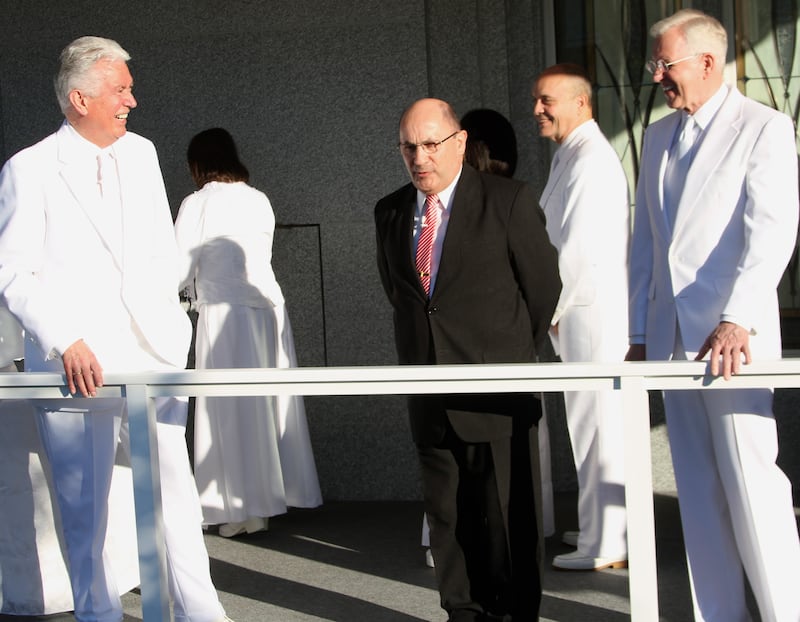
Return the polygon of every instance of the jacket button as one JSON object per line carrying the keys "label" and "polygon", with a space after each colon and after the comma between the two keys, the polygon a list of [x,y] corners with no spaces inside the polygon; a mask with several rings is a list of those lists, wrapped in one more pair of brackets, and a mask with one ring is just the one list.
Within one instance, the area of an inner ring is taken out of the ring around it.
{"label": "jacket button", "polygon": [[434,306],[433,307],[429,307],[428,312],[429,315],[432,315],[438,312],[438,307]]}

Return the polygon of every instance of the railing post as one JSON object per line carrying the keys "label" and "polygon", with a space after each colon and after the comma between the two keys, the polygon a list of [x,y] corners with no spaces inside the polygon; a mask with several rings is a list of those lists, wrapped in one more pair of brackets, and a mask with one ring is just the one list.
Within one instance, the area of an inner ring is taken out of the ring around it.
{"label": "railing post", "polygon": [[137,533],[143,622],[167,622],[171,621],[163,527],[158,449],[156,433],[156,409],[153,399],[148,396],[146,384],[128,385],[123,386],[123,394],[127,399],[130,438],[131,460]]}
{"label": "railing post", "polygon": [[652,476],[649,402],[643,376],[621,376],[620,383],[623,398],[625,483],[628,526],[629,584],[632,622],[658,622],[658,597]]}

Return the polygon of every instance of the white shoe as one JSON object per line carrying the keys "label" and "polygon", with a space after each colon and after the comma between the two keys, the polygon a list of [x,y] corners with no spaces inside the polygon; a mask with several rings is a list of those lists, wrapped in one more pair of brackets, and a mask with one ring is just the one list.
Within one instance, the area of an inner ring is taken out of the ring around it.
{"label": "white shoe", "polygon": [[433,556],[430,548],[427,548],[425,554],[426,565],[430,568],[434,568],[435,566]]}
{"label": "white shoe", "polygon": [[564,544],[577,548],[577,545],[580,532],[578,531],[564,531],[561,540]]}
{"label": "white shoe", "polygon": [[226,538],[234,537],[243,533],[246,531],[244,522],[233,522],[229,523],[221,524],[218,531],[219,535]]}
{"label": "white shoe", "polygon": [[268,517],[250,517],[245,523],[245,529],[248,534],[250,534],[262,531],[268,531]]}
{"label": "white shoe", "polygon": [[574,551],[576,552],[559,555],[554,558],[552,564],[554,568],[565,570],[599,570],[609,568],[615,569],[626,568],[628,564],[626,554],[613,557],[600,557],[588,556],[578,551]]}
{"label": "white shoe", "polygon": [[250,534],[268,530],[268,518],[253,517],[241,522],[235,522],[223,524],[219,526],[219,535],[226,538],[232,537],[246,533]]}

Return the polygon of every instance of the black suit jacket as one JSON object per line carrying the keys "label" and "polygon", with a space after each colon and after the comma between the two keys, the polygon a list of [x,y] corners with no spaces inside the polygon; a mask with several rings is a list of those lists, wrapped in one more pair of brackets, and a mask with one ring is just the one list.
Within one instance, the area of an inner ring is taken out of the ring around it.
{"label": "black suit jacket", "polygon": [[[375,209],[378,266],[384,289],[394,309],[395,342],[400,364],[442,364],[535,362],[537,349],[545,337],[561,290],[556,249],[549,243],[543,214],[527,185],[496,175],[481,174],[465,163],[456,189],[433,295],[429,301],[416,274],[413,253],[413,219],[416,208],[416,190],[410,183],[379,201]],[[437,444],[445,432],[445,415],[460,438],[469,442],[489,441],[511,435],[511,415],[538,419],[539,403],[532,394],[511,394],[411,396],[408,403],[413,440],[421,445]]]}

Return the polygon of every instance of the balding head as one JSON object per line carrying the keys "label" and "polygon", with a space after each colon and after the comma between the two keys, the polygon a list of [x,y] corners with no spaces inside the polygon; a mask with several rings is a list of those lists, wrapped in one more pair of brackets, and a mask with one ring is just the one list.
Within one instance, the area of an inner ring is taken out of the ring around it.
{"label": "balding head", "polygon": [[591,84],[583,68],[570,64],[560,64],[549,67],[543,71],[537,79],[532,92],[535,118],[539,127],[540,135],[561,144],[575,128],[592,118],[592,95]]}
{"label": "balding head", "polygon": [[408,117],[414,115],[421,115],[432,119],[438,117],[443,125],[450,125],[454,131],[460,128],[459,120],[455,112],[449,103],[439,99],[431,98],[425,98],[416,101],[406,108],[400,119],[400,130]]}
{"label": "balding head", "polygon": [[432,194],[440,192],[450,185],[461,169],[466,145],[466,132],[460,129],[458,118],[450,104],[439,99],[427,98],[416,101],[406,109],[401,117],[399,127],[399,136],[401,152],[412,182],[417,189],[426,194]]}

